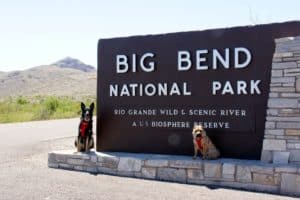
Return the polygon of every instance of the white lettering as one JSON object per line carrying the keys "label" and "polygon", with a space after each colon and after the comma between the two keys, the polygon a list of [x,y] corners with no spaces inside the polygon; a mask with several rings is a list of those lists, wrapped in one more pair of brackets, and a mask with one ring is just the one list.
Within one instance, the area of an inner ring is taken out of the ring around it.
{"label": "white lettering", "polygon": [[237,94],[239,95],[243,94],[247,94],[246,87],[247,87],[247,83],[244,81],[237,81]]}
{"label": "white lettering", "polygon": [[128,88],[127,85],[123,85],[122,90],[121,88],[120,96],[125,96],[123,95],[127,96],[130,96],[130,93]]}
{"label": "white lettering", "polygon": [[167,84],[168,83],[158,83],[158,96],[167,96],[168,92],[168,91],[167,88],[168,90]]}
{"label": "white lettering", "polygon": [[190,69],[192,65],[192,63],[190,59],[190,53],[187,51],[178,51],[177,55],[178,59],[176,60],[178,60],[177,65],[178,71],[186,71]]}
{"label": "white lettering", "polygon": [[180,95],[181,95],[178,85],[175,83],[173,83],[173,84],[170,91],[170,96],[175,95],[173,94]]}
{"label": "white lettering", "polygon": [[132,96],[135,96],[136,94],[136,89],[138,86],[138,84],[129,84],[129,88],[130,87],[132,92]]}
{"label": "white lettering", "polygon": [[212,94],[215,95],[216,95],[218,89],[219,91],[221,88],[221,83],[218,81],[213,81],[212,86]]}
{"label": "white lettering", "polygon": [[188,83],[184,82],[180,84],[179,84],[175,82],[171,83],[156,83],[158,84],[149,83],[144,85],[139,83],[134,83],[119,85],[115,84],[111,84],[109,87],[109,96],[111,97],[124,96],[169,96],[176,95],[191,96],[192,94],[193,93],[189,90]]}
{"label": "white lettering", "polygon": [[148,96],[154,96],[156,92],[156,88],[155,85],[151,84],[147,84],[145,87],[145,94]]}
{"label": "white lettering", "polygon": [[234,93],[233,89],[229,81],[226,81],[224,87],[222,91],[222,95],[227,94],[225,93],[229,93],[233,95]]}
{"label": "white lettering", "polygon": [[206,65],[201,65],[202,62],[206,62],[206,58],[205,57],[201,57],[202,54],[207,54],[208,52],[208,50],[206,49],[202,50],[197,50],[196,53],[196,69],[199,70],[207,70],[208,68],[208,66]]}
{"label": "white lettering", "polygon": [[187,84],[185,81],[183,84],[183,95],[186,96],[190,96],[191,95],[191,91],[188,91]]}
{"label": "white lettering", "polygon": [[117,62],[116,65],[116,69],[117,73],[126,73],[128,71],[129,67],[129,66],[127,62],[128,60],[126,55],[117,55],[116,58]]}
{"label": "white lettering", "polygon": [[[235,65],[234,63],[235,68],[237,68],[238,69],[247,67],[251,61],[252,57],[250,51],[247,49],[243,47],[239,47],[234,49],[234,59],[235,57],[234,61]],[[244,53],[245,57],[246,55],[246,61],[245,59],[244,63],[240,63],[240,59],[239,61],[240,55],[238,55],[242,53]]]}
{"label": "white lettering", "polygon": [[110,85],[110,97],[114,96],[118,96],[118,85]]}
{"label": "white lettering", "polygon": [[152,53],[146,53],[141,57],[140,62],[141,69],[145,72],[151,72],[155,70],[155,63],[152,61],[148,63],[148,66],[145,66],[145,62],[146,58],[151,57],[149,58],[153,58],[154,56],[154,54]]}
{"label": "white lettering", "polygon": [[246,95],[250,94],[252,95],[256,94],[260,95],[261,93],[261,89],[260,91],[259,85],[261,82],[261,80],[249,80],[249,82],[239,80],[235,82],[235,86],[233,82],[227,81],[223,84],[221,82],[217,81],[213,81],[212,86],[212,94],[215,95],[219,94],[224,95],[228,94],[233,95],[235,94],[240,95]]}
{"label": "white lettering", "polygon": [[258,84],[262,81],[260,80],[255,80],[257,81],[251,80],[251,84],[249,85],[251,85],[250,90],[251,90],[251,94],[257,93],[255,94],[261,94],[261,92],[258,86]]}
{"label": "white lettering", "polygon": [[217,69],[217,62],[218,64],[217,60],[218,61],[224,66],[224,68],[228,69],[229,67],[229,48],[226,48],[225,51],[225,58],[223,58],[217,49],[213,49],[213,63],[212,67],[213,69]]}

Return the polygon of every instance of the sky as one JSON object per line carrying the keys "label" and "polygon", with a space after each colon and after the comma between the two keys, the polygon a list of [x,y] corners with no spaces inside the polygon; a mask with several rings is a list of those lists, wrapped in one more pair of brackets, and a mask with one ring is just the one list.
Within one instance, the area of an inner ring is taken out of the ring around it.
{"label": "sky", "polygon": [[0,0],[0,71],[6,71],[21,70],[45,64],[50,64],[65,57],[70,56],[97,67],[97,43],[99,39],[135,35],[140,35],[199,30],[246,25],[251,25],[294,20],[300,20],[300,0],[212,0],[206,1],[198,0],[78,0]]}

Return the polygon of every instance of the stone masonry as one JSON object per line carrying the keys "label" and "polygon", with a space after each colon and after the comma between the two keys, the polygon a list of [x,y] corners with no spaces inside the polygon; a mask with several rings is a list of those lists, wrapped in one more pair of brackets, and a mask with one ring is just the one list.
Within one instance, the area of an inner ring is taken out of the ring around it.
{"label": "stone masonry", "polygon": [[276,163],[300,163],[300,36],[296,37],[292,37],[276,39],[276,46],[275,53],[273,57],[272,69],[270,85],[270,91],[269,96],[264,138],[261,159],[263,162]]}
{"label": "stone masonry", "polygon": [[51,168],[56,168],[88,172],[95,174],[105,174],[130,177],[168,181],[174,182],[217,186],[276,193],[300,196],[300,165],[296,166],[279,164],[269,164],[258,161],[252,161],[232,159],[220,159],[212,161],[202,160],[201,159],[193,160],[191,156],[183,156],[148,154],[118,153],[108,153],[90,152],[89,154],[81,153],[76,153],[73,151],[57,151],[48,153],[48,166]]}

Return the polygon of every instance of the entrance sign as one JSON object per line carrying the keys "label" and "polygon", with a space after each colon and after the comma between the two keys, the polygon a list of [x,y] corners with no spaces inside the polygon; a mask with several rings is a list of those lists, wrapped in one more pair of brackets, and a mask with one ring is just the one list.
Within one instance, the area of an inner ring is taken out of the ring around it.
{"label": "entrance sign", "polygon": [[272,60],[275,49],[274,39],[300,34],[300,22],[290,22],[286,23],[201,31],[174,33],[169,34],[107,39],[100,40],[98,47],[98,64],[97,151],[113,151],[170,154],[193,154],[193,146],[191,132],[194,124],[201,124],[220,151],[222,157],[253,159],[260,159],[261,150],[265,127],[266,108],[269,90]]}

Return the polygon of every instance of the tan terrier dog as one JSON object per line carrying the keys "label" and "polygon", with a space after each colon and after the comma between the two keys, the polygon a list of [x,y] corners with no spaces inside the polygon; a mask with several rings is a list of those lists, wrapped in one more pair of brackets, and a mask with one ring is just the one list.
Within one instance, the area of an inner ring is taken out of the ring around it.
{"label": "tan terrier dog", "polygon": [[220,152],[219,151],[212,142],[210,138],[207,136],[206,132],[201,125],[195,125],[193,129],[192,135],[193,135],[194,152],[194,156],[193,159],[197,159],[196,158],[199,150],[202,155],[202,159],[216,159],[220,156]]}

